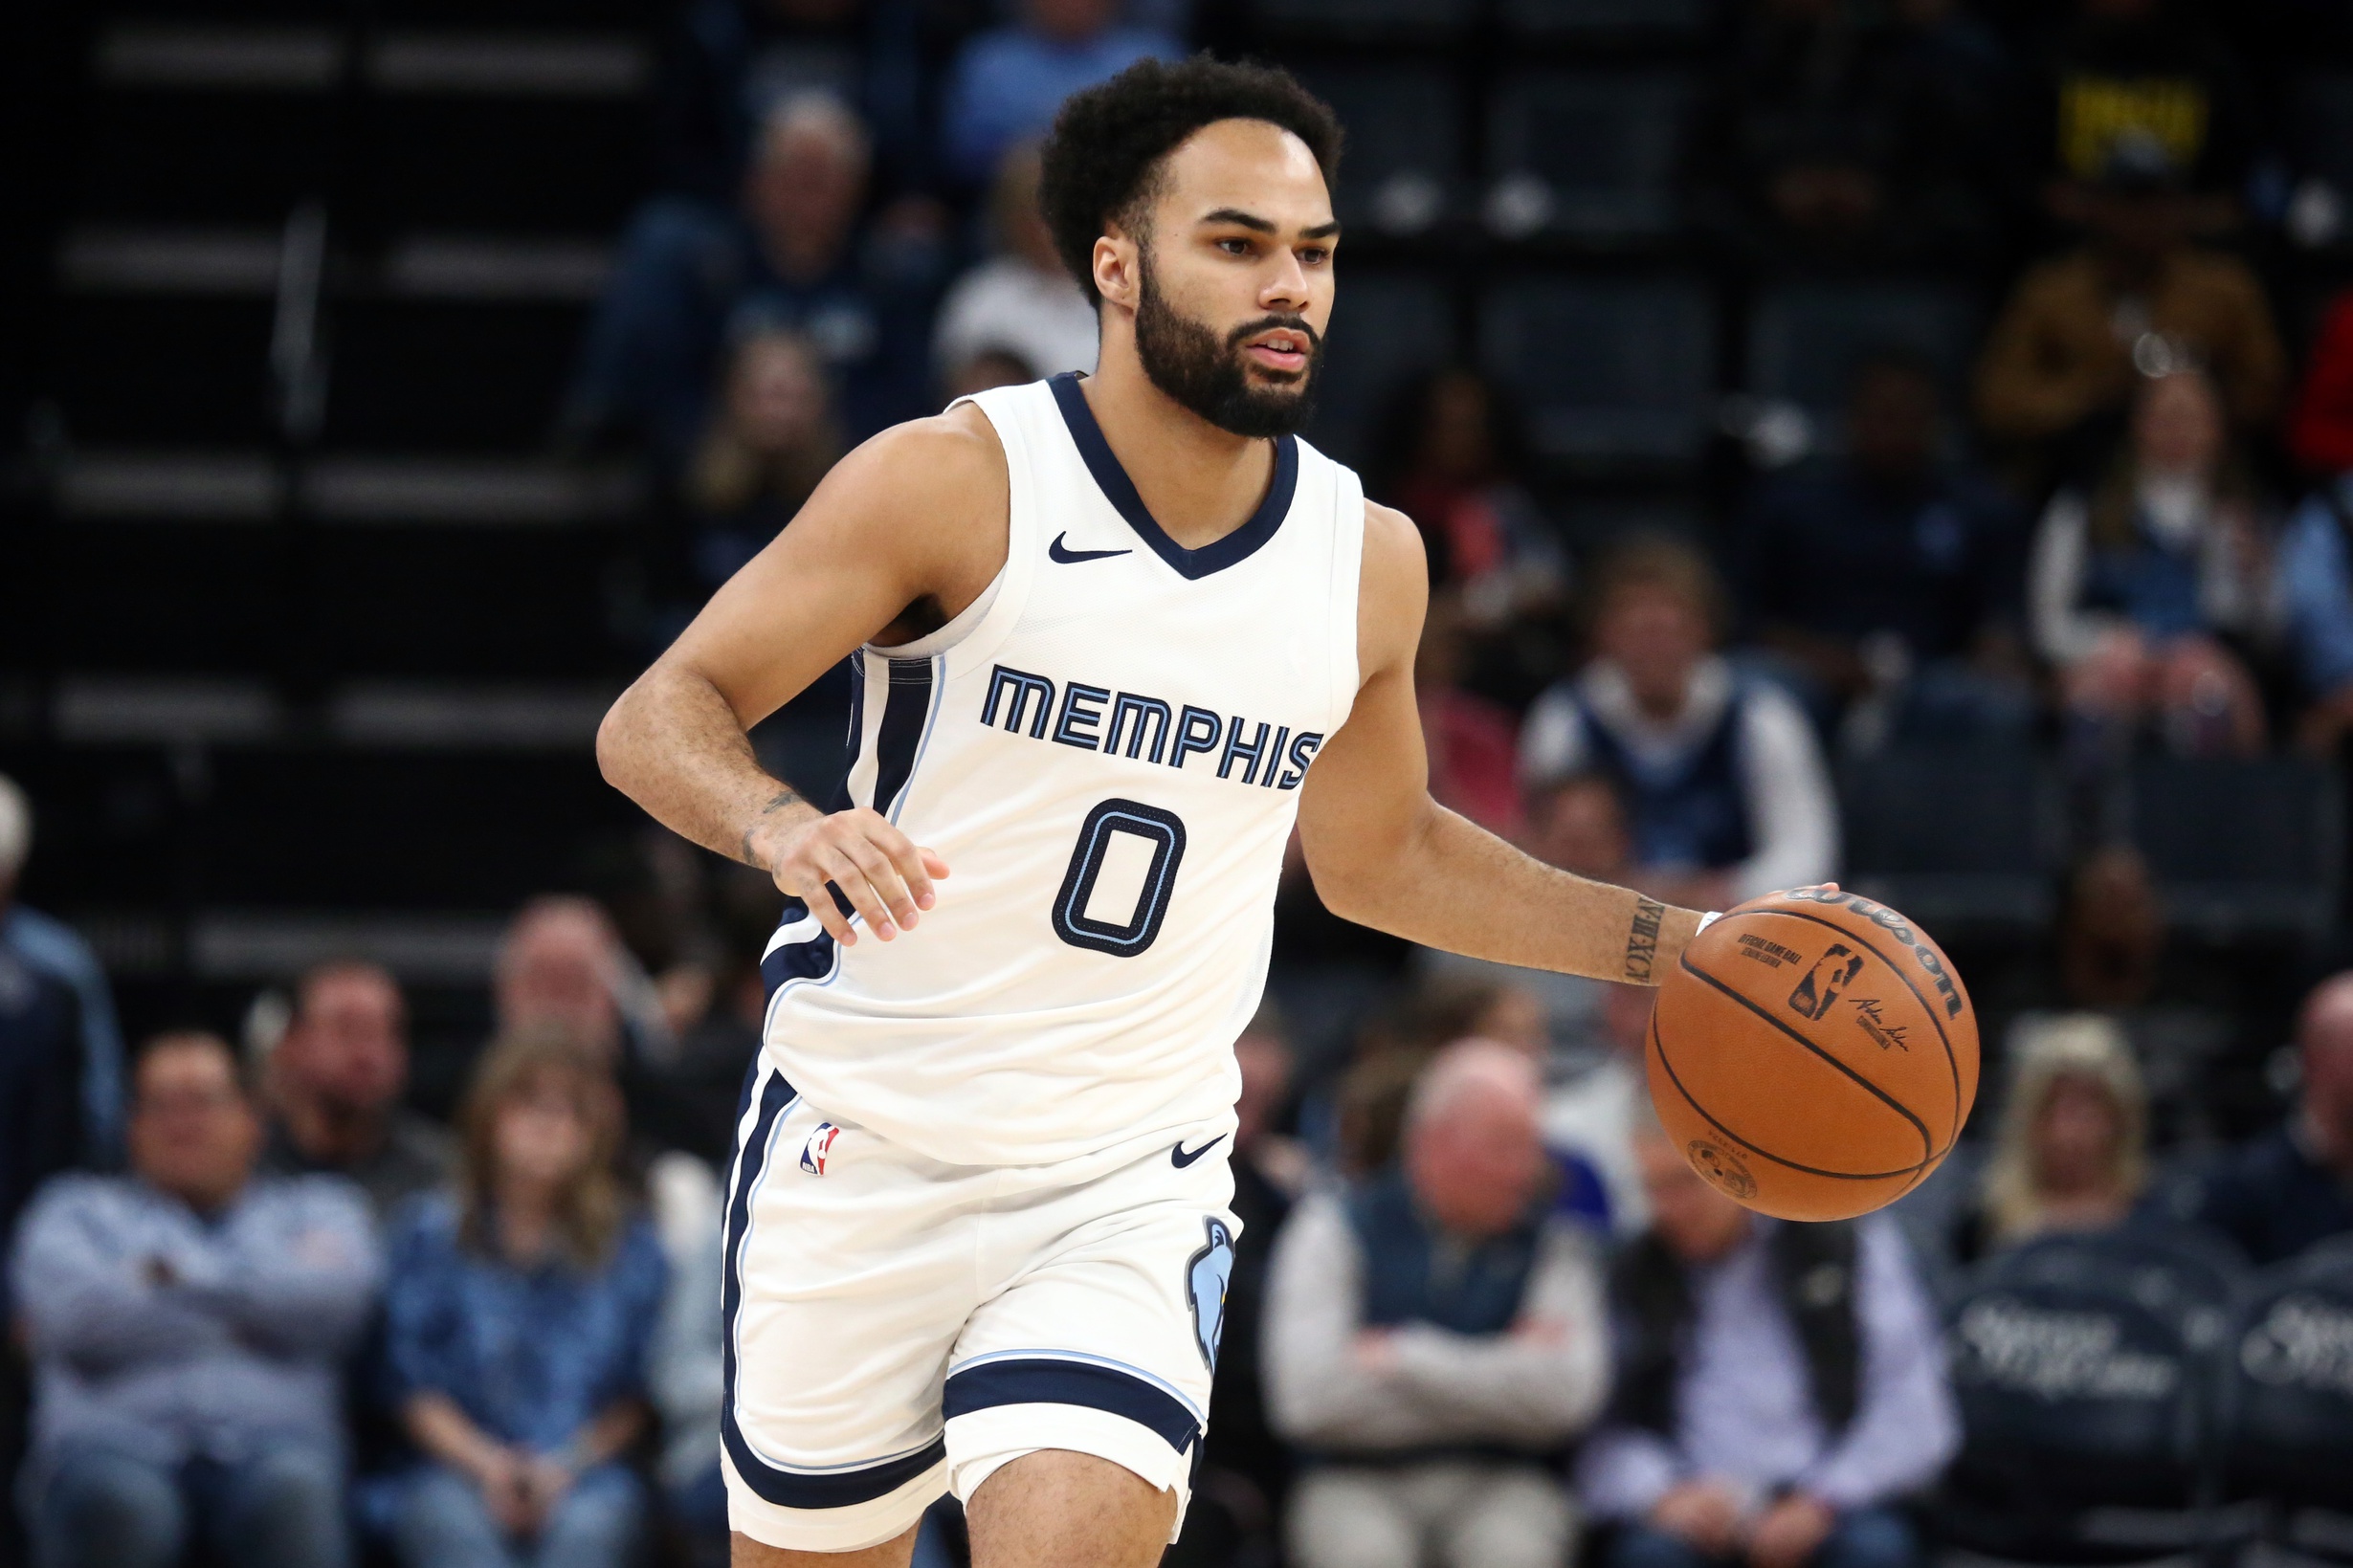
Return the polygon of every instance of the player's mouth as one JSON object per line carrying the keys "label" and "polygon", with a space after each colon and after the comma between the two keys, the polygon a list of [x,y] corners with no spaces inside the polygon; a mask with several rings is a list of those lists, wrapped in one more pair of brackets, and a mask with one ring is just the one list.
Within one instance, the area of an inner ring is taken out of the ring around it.
{"label": "player's mouth", "polygon": [[1304,371],[1309,364],[1314,342],[1306,332],[1290,329],[1279,329],[1259,334],[1246,341],[1242,346],[1245,357],[1253,363],[1268,370],[1286,375],[1296,375]]}

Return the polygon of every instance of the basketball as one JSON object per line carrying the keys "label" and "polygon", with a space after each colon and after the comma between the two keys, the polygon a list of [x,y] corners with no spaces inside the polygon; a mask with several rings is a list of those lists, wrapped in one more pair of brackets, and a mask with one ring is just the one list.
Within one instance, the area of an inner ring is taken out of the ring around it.
{"label": "basketball", "polygon": [[1951,1150],[1974,1100],[1980,1068],[1976,1016],[1959,976],[1927,934],[1896,911],[1854,894],[1825,887],[1777,893],[1742,904],[1700,933],[1661,983],[1645,1051],[1651,1094],[1663,1127],[1702,1177],[1750,1209],[1789,1220],[1822,1221],[1853,1217],[1882,1206],[1920,1183]]}

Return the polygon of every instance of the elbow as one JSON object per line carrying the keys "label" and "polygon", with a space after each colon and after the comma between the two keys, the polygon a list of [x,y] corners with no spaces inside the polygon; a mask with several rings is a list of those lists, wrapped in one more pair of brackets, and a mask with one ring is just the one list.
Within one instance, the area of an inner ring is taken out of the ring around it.
{"label": "elbow", "polygon": [[627,794],[624,764],[628,748],[627,734],[629,722],[627,713],[636,690],[633,685],[616,698],[599,722],[595,737],[595,756],[601,777],[611,786]]}

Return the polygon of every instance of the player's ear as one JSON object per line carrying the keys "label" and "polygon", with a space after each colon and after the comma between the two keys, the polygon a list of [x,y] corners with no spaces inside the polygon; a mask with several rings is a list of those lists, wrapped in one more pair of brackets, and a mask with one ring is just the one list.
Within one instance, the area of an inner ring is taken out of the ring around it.
{"label": "player's ear", "polygon": [[1092,257],[1093,276],[1098,291],[1105,300],[1133,310],[1141,297],[1141,251],[1137,241],[1114,225],[1096,241]]}

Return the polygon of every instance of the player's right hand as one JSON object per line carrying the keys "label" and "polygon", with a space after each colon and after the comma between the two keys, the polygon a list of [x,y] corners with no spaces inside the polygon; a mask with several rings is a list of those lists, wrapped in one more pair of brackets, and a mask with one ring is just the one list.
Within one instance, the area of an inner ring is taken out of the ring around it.
{"label": "player's right hand", "polygon": [[859,807],[810,818],[777,833],[768,861],[776,885],[787,894],[802,899],[831,936],[845,947],[857,940],[850,919],[843,915],[827,885],[837,887],[871,931],[885,942],[919,924],[920,911],[932,908],[936,901],[933,881],[950,874],[947,865],[935,851],[919,847],[880,813]]}

